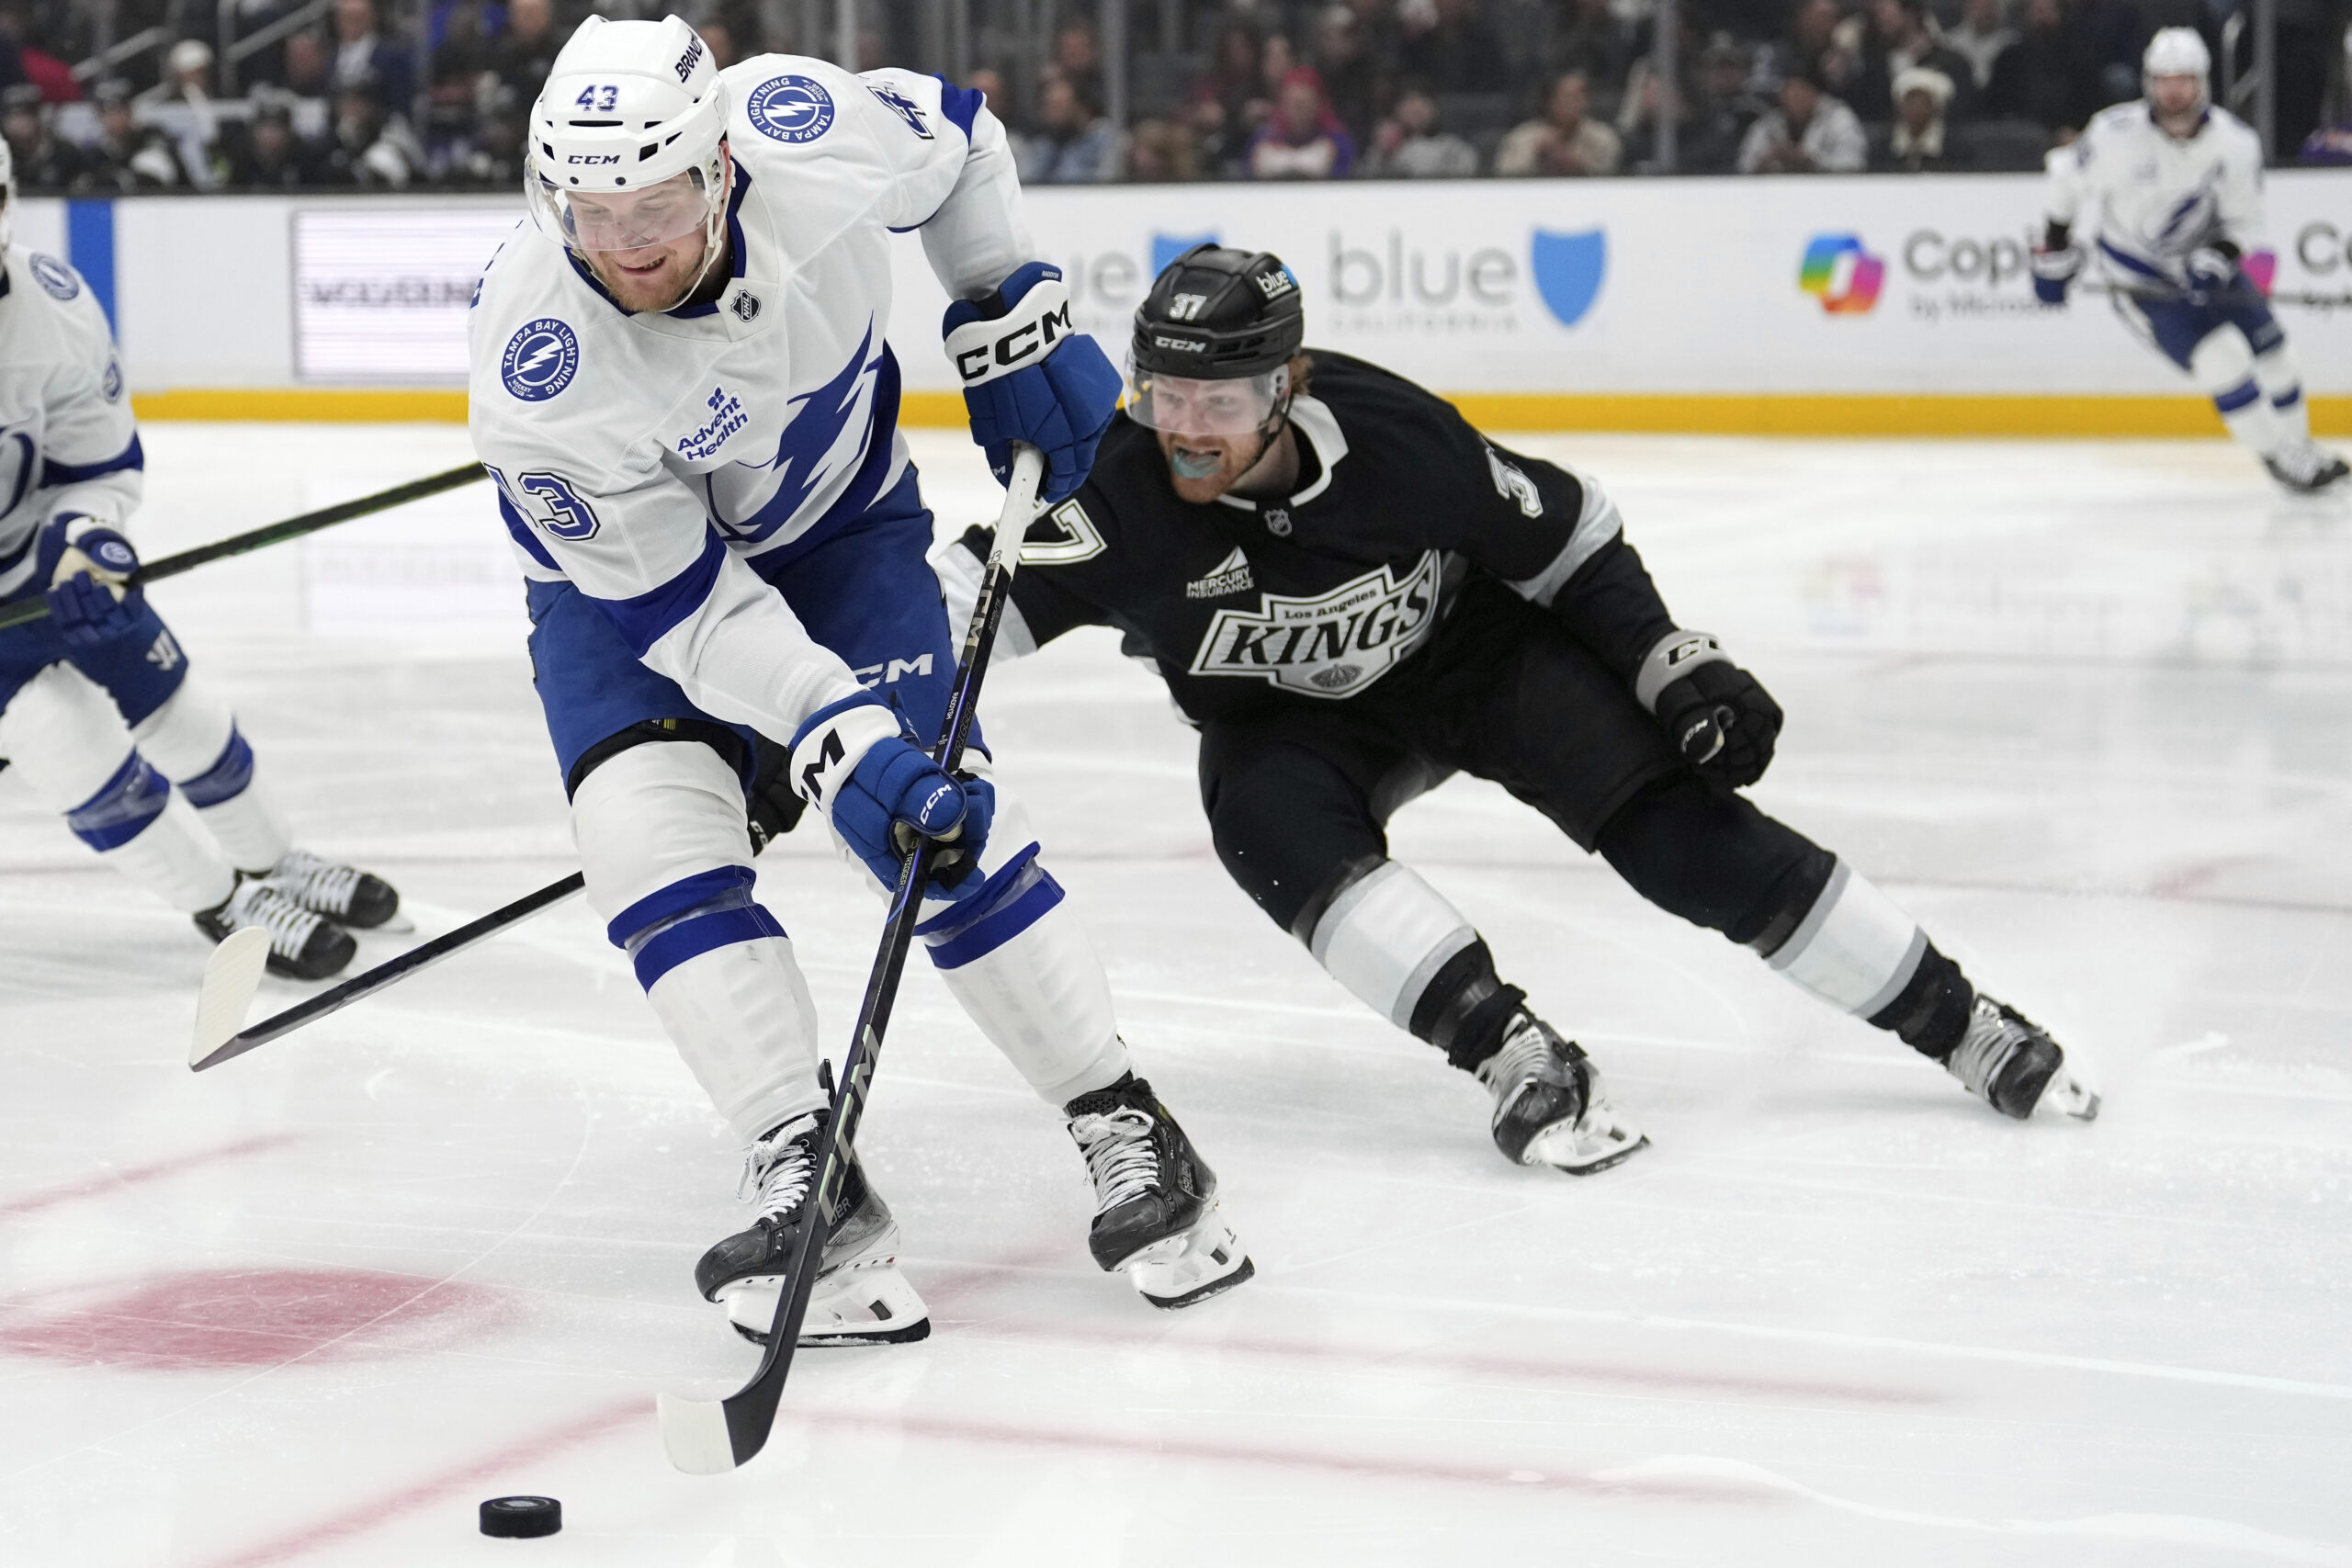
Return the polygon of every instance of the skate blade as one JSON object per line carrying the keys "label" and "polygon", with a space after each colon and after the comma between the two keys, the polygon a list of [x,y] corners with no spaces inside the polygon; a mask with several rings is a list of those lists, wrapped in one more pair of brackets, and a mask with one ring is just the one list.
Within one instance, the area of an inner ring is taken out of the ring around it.
{"label": "skate blade", "polygon": [[2101,1105],[2100,1097],[2062,1067],[2049,1081],[2036,1104],[2036,1111],[2050,1111],[2086,1122],[2097,1120]]}
{"label": "skate blade", "polygon": [[1239,1285],[1254,1276],[1254,1265],[1214,1204],[1190,1230],[1163,1239],[1142,1249],[1119,1265],[1139,1294],[1157,1308],[1178,1311]]}
{"label": "skate blade", "polygon": [[1532,1139],[1521,1155],[1522,1165],[1544,1166],[1573,1176],[1587,1176],[1609,1169],[1649,1145],[1647,1136],[1604,1100],[1589,1107],[1584,1115],[1573,1122],[1555,1125]]}
{"label": "skate blade", "polygon": [[[932,1329],[926,1305],[888,1257],[839,1268],[819,1278],[797,1344],[801,1347],[909,1343],[926,1338]],[[718,1300],[728,1307],[729,1322],[739,1335],[754,1344],[766,1345],[782,1282],[781,1276],[751,1277],[720,1288]]]}

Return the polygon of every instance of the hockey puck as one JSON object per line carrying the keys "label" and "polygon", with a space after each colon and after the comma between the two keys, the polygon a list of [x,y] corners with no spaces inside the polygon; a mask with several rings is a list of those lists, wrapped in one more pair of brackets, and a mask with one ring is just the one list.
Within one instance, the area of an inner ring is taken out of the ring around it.
{"label": "hockey puck", "polygon": [[486,1536],[514,1539],[527,1539],[554,1535],[563,1528],[560,1501],[548,1496],[517,1495],[493,1498],[481,1502],[479,1510],[481,1532]]}

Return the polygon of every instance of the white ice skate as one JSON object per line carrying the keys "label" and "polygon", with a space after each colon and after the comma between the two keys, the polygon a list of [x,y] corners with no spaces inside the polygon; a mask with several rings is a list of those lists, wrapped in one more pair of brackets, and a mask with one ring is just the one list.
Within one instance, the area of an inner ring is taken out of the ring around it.
{"label": "white ice skate", "polygon": [[2088,1122],[2098,1117],[2100,1098],[2066,1069],[2063,1049],[2041,1029],[2007,1005],[1979,992],[1973,1006],[1966,1033],[1946,1062],[1947,1069],[1974,1094],[2005,1114],[2022,1121],[2043,1110]]}
{"label": "white ice skate", "polygon": [[2352,467],[2341,457],[2307,439],[2290,440],[2264,458],[2266,468],[2280,485],[2297,493],[2314,494],[2328,491],[2352,477]]}
{"label": "white ice skate", "polygon": [[1095,1188],[1098,1207],[1090,1229],[1090,1251],[1104,1271],[1125,1271],[1137,1292],[1155,1306],[1171,1310],[1191,1305],[1251,1279],[1255,1266],[1218,1212],[1215,1177],[1146,1081],[1128,1075],[1112,1087],[1079,1097],[1065,1107],[1070,1133],[1083,1156]]}
{"label": "white ice skate", "polygon": [[[805,1217],[815,1217],[806,1201],[813,1180],[818,1120],[812,1113],[775,1130],[754,1145],[747,1156],[741,1192],[761,1210],[754,1225],[711,1247],[697,1265],[696,1284],[707,1299],[724,1304],[736,1332],[755,1343],[766,1343]],[[922,1339],[931,1332],[926,1306],[895,1264],[900,1234],[890,1213],[854,1158],[845,1172],[839,1219],[822,1249],[819,1273],[797,1342],[801,1346],[898,1343]]]}
{"label": "white ice skate", "polygon": [[1490,1131],[1499,1150],[1515,1164],[1547,1166],[1571,1175],[1591,1174],[1613,1167],[1648,1145],[1646,1135],[1611,1105],[1598,1070],[1577,1044],[1564,1038],[1535,1016],[1521,1010],[1509,1026],[1500,1047],[1476,1070],[1496,1099]]}

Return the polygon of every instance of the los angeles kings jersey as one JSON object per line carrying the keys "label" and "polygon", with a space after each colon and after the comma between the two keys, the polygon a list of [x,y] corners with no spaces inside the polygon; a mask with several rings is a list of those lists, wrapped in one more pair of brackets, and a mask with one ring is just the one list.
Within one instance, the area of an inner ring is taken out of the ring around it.
{"label": "los angeles kings jersey", "polygon": [[2179,281],[2179,262],[2194,250],[2223,240],[2248,253],[2260,243],[2262,162],[2258,137],[2243,121],[2221,107],[2210,108],[2194,136],[2176,139],[2155,125],[2145,99],[2111,107],[2094,117],[2078,140],[2049,155],[2048,216],[2056,222],[2089,225],[2104,268],[2121,282]]}
{"label": "los angeles kings jersey", "polygon": [[952,297],[983,296],[1031,255],[1007,139],[977,94],[897,69],[854,74],[820,60],[768,54],[725,71],[733,187],[726,223],[734,273],[715,302],[633,316],[618,308],[569,251],[526,221],[488,266],[470,313],[470,426],[478,453],[498,484],[500,510],[529,578],[571,582],[599,604],[648,666],[674,680],[704,712],[787,739],[808,712],[859,690],[845,665],[810,640],[782,599],[744,559],[816,541],[857,516],[903,475],[908,453],[897,428],[899,373],[885,337],[891,302],[890,234],[919,229],[933,267]]}
{"label": "los angeles kings jersey", "polygon": [[11,244],[0,257],[0,601],[48,585],[33,581],[40,527],[62,513],[77,513],[120,525],[139,504],[143,488],[143,457],[106,316],[79,275],[62,261]]}
{"label": "los angeles kings jersey", "polygon": [[[1154,434],[1121,415],[1106,436],[1091,477],[1074,498],[1046,512],[1028,532],[999,644],[1001,652],[1022,654],[1080,625],[1117,626],[1129,651],[1152,660],[1182,711],[1195,722],[1284,705],[1340,703],[1370,691],[1429,644],[1464,585],[1476,573],[1499,580],[1529,602],[1558,609],[1562,591],[1623,546],[1619,512],[1593,479],[1487,442],[1445,401],[1385,370],[1337,354],[1316,351],[1310,389],[1294,399],[1290,419],[1300,439],[1301,467],[1294,491],[1281,501],[1229,496],[1198,506],[1177,497]],[[1632,649],[1610,661],[1626,671],[1670,625],[1652,592],[1612,640]]]}

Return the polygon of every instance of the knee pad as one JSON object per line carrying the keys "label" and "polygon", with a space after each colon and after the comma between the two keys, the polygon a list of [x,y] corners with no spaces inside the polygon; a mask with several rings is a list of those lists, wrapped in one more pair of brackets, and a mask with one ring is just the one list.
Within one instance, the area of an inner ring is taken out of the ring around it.
{"label": "knee pad", "polygon": [[708,746],[688,742],[635,746],[605,759],[578,784],[572,802],[574,833],[591,904],[607,921],[608,939],[630,955],[641,983],[650,990],[671,968],[721,945],[785,935],[780,924],[752,898],[741,790],[733,770]]}
{"label": "knee pad", "polygon": [[[1827,879],[1833,857],[1743,797],[1715,790],[1687,771],[1650,785],[1615,813],[1596,836],[1596,849],[1617,873],[1649,902],[1694,924],[1721,931],[1735,942],[1753,943],[1793,897],[1805,897]],[[1815,867],[1811,887],[1804,886],[1807,864]]]}
{"label": "knee pad", "polygon": [[193,805],[203,807],[219,804],[243,793],[253,780],[254,752],[236,728],[230,710],[192,681],[184,682],[164,704],[132,728],[141,753],[175,782]]}
{"label": "knee pad", "polygon": [[141,758],[115,705],[103,690],[68,663],[48,665],[21,687],[0,716],[0,755],[7,755],[45,807],[70,816],[96,807],[101,796],[154,797],[153,808],[140,819],[142,824],[161,809],[161,796],[169,787]]}
{"label": "knee pad", "polygon": [[2189,369],[2195,385],[2226,412],[2253,399],[2256,357],[2243,333],[2232,326],[2222,326],[2199,340],[2190,354]]}

